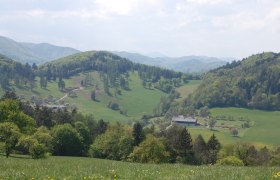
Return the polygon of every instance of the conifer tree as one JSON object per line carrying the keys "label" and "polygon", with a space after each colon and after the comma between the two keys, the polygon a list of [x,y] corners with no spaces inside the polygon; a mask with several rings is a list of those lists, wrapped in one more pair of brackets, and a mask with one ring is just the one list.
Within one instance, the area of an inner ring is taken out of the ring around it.
{"label": "conifer tree", "polygon": [[136,146],[138,145],[144,140],[145,136],[143,132],[143,130],[142,125],[138,122],[136,122],[133,126],[133,130],[132,134],[134,139],[134,145]]}
{"label": "conifer tree", "polygon": [[221,148],[221,146],[215,135],[213,134],[210,138],[208,142],[207,142],[208,158],[207,162],[211,164],[215,164],[218,158],[218,153]]}

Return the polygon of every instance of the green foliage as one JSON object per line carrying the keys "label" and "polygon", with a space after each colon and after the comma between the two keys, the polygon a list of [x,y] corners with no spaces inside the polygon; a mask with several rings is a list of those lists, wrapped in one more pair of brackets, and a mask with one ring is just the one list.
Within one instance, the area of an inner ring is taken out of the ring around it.
{"label": "green foliage", "polygon": [[221,146],[215,135],[213,134],[210,138],[207,143],[207,149],[208,157],[207,159],[208,163],[213,164],[215,164],[218,158],[218,153],[221,148]]}
{"label": "green foliage", "polygon": [[75,128],[79,134],[82,138],[83,149],[82,152],[83,150],[82,154],[85,155],[87,155],[88,150],[90,145],[91,144],[93,139],[90,135],[90,131],[88,127],[86,127],[86,126],[83,122],[79,121],[75,122]]}
{"label": "green foliage", "polygon": [[212,131],[215,126],[217,122],[218,121],[214,118],[210,118],[209,120],[208,118],[208,126],[209,126]]}
{"label": "green foliage", "polygon": [[117,160],[126,160],[128,155],[130,154],[133,149],[133,139],[131,133],[127,128],[118,124],[117,125],[109,126],[109,127],[105,133],[98,136],[90,147],[89,154],[92,157],[103,158]]}
{"label": "green foliage", "polygon": [[5,123],[0,123],[0,142],[3,142],[4,144],[5,151],[6,157],[10,157],[9,156],[12,152],[16,145],[21,135],[19,129],[16,124],[15,124],[11,122],[3,122]]}
{"label": "green foliage", "polygon": [[232,128],[231,127],[230,132],[234,137],[238,136],[238,129],[236,128]]}
{"label": "green foliage", "polygon": [[109,108],[113,110],[119,110],[120,108],[118,103],[114,102],[112,102],[110,101],[107,106]]}
{"label": "green foliage", "polygon": [[199,164],[206,164],[207,162],[207,156],[208,158],[207,150],[207,146],[205,141],[201,134],[199,134],[197,138],[196,138],[194,143],[193,146],[193,150],[195,154],[195,156]]}
{"label": "green foliage", "polygon": [[36,142],[33,144],[32,145],[29,150],[30,154],[31,155],[33,159],[37,159],[44,158],[47,156],[47,150],[45,146],[44,145],[37,142]]}
{"label": "green foliage", "polygon": [[230,156],[226,157],[217,161],[216,165],[222,165],[237,166],[244,166],[244,163],[238,158],[234,156]]}
{"label": "green foliage", "polygon": [[39,143],[45,146],[46,150],[50,153],[53,152],[53,143],[52,145],[53,138],[50,134],[50,132],[46,127],[42,126],[36,129],[38,130],[31,136],[39,142],[37,143]]}
{"label": "green foliage", "polygon": [[151,135],[148,135],[145,140],[136,147],[135,147],[133,151],[129,156],[129,160],[133,162],[150,163],[164,163],[168,161],[170,154],[166,149],[163,139],[157,138]]}
{"label": "green foliage", "polygon": [[96,101],[96,91],[94,89],[91,93],[91,99],[94,101]]}
{"label": "green foliage", "polygon": [[82,138],[76,130],[69,124],[65,124],[61,125],[57,125],[52,129],[51,134],[53,138],[53,141],[54,155],[67,156],[77,156],[82,154],[82,146],[83,146],[82,142]]}
{"label": "green foliage", "polygon": [[35,123],[34,119],[20,111],[19,102],[15,101],[17,100],[13,100],[5,99],[7,100],[0,101],[0,118],[1,116],[0,122],[11,122],[16,124],[22,133],[32,133],[35,129]]}
{"label": "green foliage", "polygon": [[263,53],[261,54],[253,55],[241,61],[235,62],[211,71],[205,75],[203,81],[191,98],[192,104],[199,108],[204,106],[213,107],[223,107],[227,106],[242,107],[246,107],[269,110],[280,110],[280,84],[279,80],[280,74],[280,55],[275,53]]}
{"label": "green foliage", "polygon": [[144,139],[145,138],[145,134],[143,133],[143,129],[141,124],[138,122],[136,122],[133,126],[132,135],[134,139],[134,145],[136,146],[140,144]]}

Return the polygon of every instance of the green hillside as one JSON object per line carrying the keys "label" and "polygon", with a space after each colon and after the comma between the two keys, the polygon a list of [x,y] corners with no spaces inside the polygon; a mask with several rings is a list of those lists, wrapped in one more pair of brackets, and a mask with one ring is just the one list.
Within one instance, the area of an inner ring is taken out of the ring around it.
{"label": "green hillside", "polygon": [[211,71],[205,75],[203,80],[197,91],[192,96],[191,100],[193,105],[198,108],[205,106],[212,107],[223,107],[227,106],[238,107],[245,107],[268,110],[280,110],[280,54],[274,53],[263,53],[261,54],[254,55],[240,61],[236,62],[235,61],[222,67]]}
{"label": "green hillside", "polygon": [[[6,68],[5,64],[9,63],[10,70],[6,70],[6,75],[2,73],[0,79],[2,79],[0,94],[4,95],[4,91],[11,90],[16,92],[23,101],[28,101],[34,104],[65,105],[71,110],[75,107],[82,113],[93,114],[97,120],[102,118],[107,121],[117,121],[126,122],[132,120],[141,119],[142,115],[152,114],[154,109],[160,101],[162,97],[167,96],[170,91],[174,88],[179,87],[185,83],[181,78],[181,73],[155,67],[133,63],[116,55],[107,52],[89,51],[62,58],[39,67],[17,63],[3,56],[2,60],[0,60],[0,67]],[[117,108],[108,107],[109,104],[117,104]],[[92,99],[92,92],[95,92],[95,99]]]}
{"label": "green hillside", "polygon": [[7,158],[0,155],[0,169],[1,167],[0,176],[1,179],[64,179],[73,179],[179,179],[207,179],[211,180],[226,179],[224,178],[237,180],[241,179],[256,180],[272,179],[279,171],[279,167],[242,167],[220,166],[193,166],[178,164],[163,164],[159,165],[122,162],[90,158],[74,157],[50,157],[46,159],[36,160],[30,159],[24,156],[18,156]]}
{"label": "green hillside", "polygon": [[[280,111],[274,111],[274,112],[258,110],[252,110],[241,108],[212,108],[211,111],[213,117],[219,116],[232,117],[234,120],[217,120],[217,124],[213,131],[203,126],[197,127],[187,127],[190,131],[193,138],[196,138],[200,133],[207,139],[214,133],[222,144],[231,144],[237,142],[248,142],[260,146],[268,145],[269,146],[275,146],[279,145],[279,141],[277,137],[279,137],[280,135],[278,128],[280,125]],[[221,123],[238,129],[238,137],[233,137],[228,128],[222,128],[218,127]],[[248,128],[242,128],[241,124],[245,122],[239,120],[240,116],[250,120],[252,127]]]}

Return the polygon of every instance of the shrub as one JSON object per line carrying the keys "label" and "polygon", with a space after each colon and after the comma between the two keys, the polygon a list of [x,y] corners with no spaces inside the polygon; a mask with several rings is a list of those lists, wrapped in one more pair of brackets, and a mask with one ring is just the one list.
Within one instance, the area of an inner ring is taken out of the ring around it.
{"label": "shrub", "polygon": [[238,166],[244,166],[244,165],[243,161],[238,158],[234,156],[228,156],[222,159],[218,160],[216,164],[219,165],[223,165]]}
{"label": "shrub", "polygon": [[37,142],[33,143],[35,144],[32,144],[29,150],[29,152],[33,159],[37,159],[44,158],[47,156],[47,149],[44,145]]}

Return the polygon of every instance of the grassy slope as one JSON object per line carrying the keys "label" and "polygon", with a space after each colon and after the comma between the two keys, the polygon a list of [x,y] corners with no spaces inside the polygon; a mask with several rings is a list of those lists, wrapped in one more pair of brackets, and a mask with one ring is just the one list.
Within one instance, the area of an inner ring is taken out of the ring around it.
{"label": "grassy slope", "polygon": [[[279,129],[280,125],[280,111],[272,111],[253,110],[241,108],[215,108],[211,110],[212,116],[224,115],[225,116],[231,116],[237,119],[241,117],[247,118],[254,122],[253,128],[245,129],[238,128],[239,133],[239,137],[232,137],[228,129],[215,128],[214,131],[210,131],[210,130],[203,127],[188,127],[189,130],[193,138],[196,138],[201,133],[206,140],[214,133],[222,144],[229,144],[234,143],[239,141],[250,142],[256,144],[257,146],[270,145],[279,145],[280,143],[279,141],[280,133]],[[181,93],[181,98],[186,97],[196,89],[201,82],[202,81],[190,81],[188,84],[181,87],[176,90]],[[238,121],[222,121],[221,120],[217,121],[217,125],[219,125],[222,123],[234,125],[240,127],[242,122]]]}
{"label": "grassy slope", "polygon": [[177,90],[180,94],[179,102],[180,101],[181,101],[188,97],[188,95],[195,91],[198,86],[199,86],[202,81],[200,80],[194,80],[190,81],[185,85],[178,88]]}
{"label": "grassy slope", "polygon": [[[164,93],[156,89],[147,89],[143,88],[141,81],[136,73],[130,74],[129,83],[130,91],[122,90],[122,95],[115,97],[106,95],[103,90],[103,84],[97,72],[91,72],[91,77],[93,78],[92,85],[98,84],[99,89],[100,89],[97,93],[98,102],[92,101],[90,98],[91,91],[93,90],[94,86],[90,86],[80,91],[77,91],[77,97],[72,98],[68,97],[64,99],[66,103],[75,104],[81,112],[94,115],[98,119],[102,118],[107,121],[122,121],[122,122],[130,120],[140,119],[142,115],[152,113],[153,109],[158,103],[161,97],[167,95]],[[51,95],[58,99],[66,95],[58,90],[57,82],[52,81],[48,83],[47,89],[43,89],[39,87],[39,79],[37,79],[36,88],[32,91],[28,90],[24,87],[20,88],[14,87],[18,95],[25,95],[25,99],[28,100],[34,95],[45,98]],[[79,87],[81,80],[85,79],[85,74],[79,74],[81,75],[74,76],[70,79],[65,79],[66,87]],[[109,101],[114,101],[118,103],[122,109],[126,109],[128,113],[128,116],[121,115],[118,111],[114,111],[108,108],[107,109],[107,105]],[[113,94],[114,90],[110,88],[110,92]]]}
{"label": "grassy slope", "polygon": [[[239,137],[232,137],[230,134],[228,129],[215,128],[213,132],[208,129],[204,128],[190,127],[189,130],[194,138],[199,134],[201,134],[207,139],[214,133],[220,141],[224,144],[228,144],[240,141],[246,142],[250,142],[256,144],[257,146],[270,145],[279,145],[279,139],[280,133],[279,129],[280,125],[280,111],[271,112],[258,110],[252,110],[240,108],[215,108],[211,109],[212,115],[215,116],[219,115],[232,116],[236,119],[240,117],[245,117],[249,119],[254,123],[253,127],[245,130],[243,129],[239,129]],[[233,121],[233,123],[240,123],[237,121]],[[220,123],[218,119],[217,124]]]}
{"label": "grassy slope", "polygon": [[0,156],[0,179],[58,179],[127,179],[200,179],[198,180],[205,179],[213,180],[224,179],[234,179],[238,180],[242,179],[255,180],[262,179],[260,180],[271,179],[280,169],[276,167],[238,167],[208,166],[190,166],[178,164],[163,164],[159,165],[147,164],[140,164],[105,160],[90,158],[68,157],[50,157],[46,159],[37,160],[29,159],[25,157],[12,157],[7,159],[3,156]]}

